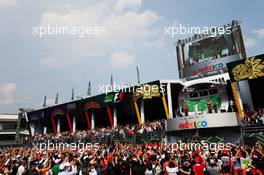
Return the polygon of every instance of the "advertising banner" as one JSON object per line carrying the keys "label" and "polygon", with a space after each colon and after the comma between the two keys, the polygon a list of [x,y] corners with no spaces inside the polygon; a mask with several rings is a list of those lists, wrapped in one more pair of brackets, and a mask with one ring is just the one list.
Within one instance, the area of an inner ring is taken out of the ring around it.
{"label": "advertising banner", "polygon": [[94,109],[99,109],[101,107],[99,103],[95,102],[86,102],[84,106],[85,110],[85,111],[91,108]]}
{"label": "advertising banner", "polygon": [[206,128],[225,127],[231,127],[238,126],[239,123],[238,122],[237,118],[236,113],[232,112],[228,113],[223,113],[209,114],[199,115],[197,118],[196,116],[184,117],[175,118],[167,120],[167,131],[183,130],[190,129],[201,129]]}
{"label": "advertising banner", "polygon": [[137,88],[135,94],[136,97],[142,97],[144,99],[150,99],[154,97],[160,97],[161,93],[160,95],[160,90],[159,86],[154,84],[155,85],[144,84],[146,85],[143,85]]}
{"label": "advertising banner", "polygon": [[184,77],[188,77],[200,75],[205,76],[212,75],[216,74],[220,72],[221,73],[227,72],[227,66],[226,64],[233,61],[240,60],[240,56],[238,55],[233,55],[231,56],[227,56],[223,58],[220,58],[209,61],[203,63],[195,64],[191,66],[188,66],[184,68]]}
{"label": "advertising banner", "polygon": [[76,109],[76,103],[69,103],[71,104],[67,104],[66,107],[67,111],[70,112],[77,110]]}
{"label": "advertising banner", "polygon": [[235,82],[248,79],[253,79],[264,76],[264,54],[255,56],[245,59],[241,60],[232,62],[227,64],[229,74],[231,82]]}
{"label": "advertising banner", "polygon": [[104,103],[114,102],[113,101],[114,97],[114,93],[109,93],[111,94],[106,94],[104,98]]}

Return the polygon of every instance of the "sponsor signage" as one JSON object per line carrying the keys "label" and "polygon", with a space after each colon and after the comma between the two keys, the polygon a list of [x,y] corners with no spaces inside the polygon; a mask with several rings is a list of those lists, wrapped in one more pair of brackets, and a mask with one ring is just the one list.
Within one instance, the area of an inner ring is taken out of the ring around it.
{"label": "sponsor signage", "polygon": [[181,122],[179,122],[179,129],[187,129],[202,128],[206,128],[208,125],[207,121],[204,119],[202,120],[196,120],[198,121],[193,120]]}
{"label": "sponsor signage", "polygon": [[100,108],[100,104],[96,102],[89,102],[85,103],[85,110],[87,110],[91,108],[95,108],[96,109]]}
{"label": "sponsor signage", "polygon": [[59,115],[63,116],[64,115],[64,111],[61,109],[56,109],[52,111],[52,115],[50,116],[55,117],[53,116]]}
{"label": "sponsor signage", "polygon": [[203,63],[198,63],[191,66],[187,67],[184,68],[184,77],[186,78],[199,75],[206,76],[213,74],[217,74],[220,72],[222,73],[227,72],[227,66],[226,64],[230,62],[240,60],[240,56],[238,54],[236,55],[228,56]]}
{"label": "sponsor signage", "polygon": [[116,103],[122,101],[124,97],[124,92],[120,91],[116,93],[114,93],[106,94],[104,98],[104,103],[112,103],[110,102]]}
{"label": "sponsor signage", "polygon": [[115,93],[113,101],[115,102],[113,103],[116,103],[122,101],[124,98],[124,92],[120,91],[121,92]]}
{"label": "sponsor signage", "polygon": [[183,117],[175,118],[167,120],[167,131],[181,130],[192,129],[202,129],[206,128],[225,127],[231,127],[238,126],[238,120],[236,114],[237,113],[231,112],[227,113],[224,113],[208,114],[199,115],[198,117],[194,115],[192,116],[187,117]]}
{"label": "sponsor signage", "polygon": [[234,82],[248,79],[252,79],[264,76],[264,54],[260,55],[254,56],[246,59],[233,62],[227,64],[229,74],[230,78],[231,81]]}
{"label": "sponsor signage", "polygon": [[220,70],[224,68],[226,66],[222,63],[216,63],[218,64],[207,65],[200,68],[196,70],[193,70],[191,74],[192,74],[192,76],[199,74],[203,74],[206,73]]}
{"label": "sponsor signage", "polygon": [[144,99],[150,99],[154,97],[160,97],[160,90],[159,86],[155,84],[153,85],[146,84],[142,86],[141,86],[136,89],[135,95],[137,98],[142,97]]}
{"label": "sponsor signage", "polygon": [[68,103],[66,107],[67,111],[75,111],[76,109],[76,104],[74,103],[70,103],[69,105]]}
{"label": "sponsor signage", "polygon": [[107,103],[112,102],[114,97],[114,93],[110,94],[105,95],[104,99],[104,103]]}

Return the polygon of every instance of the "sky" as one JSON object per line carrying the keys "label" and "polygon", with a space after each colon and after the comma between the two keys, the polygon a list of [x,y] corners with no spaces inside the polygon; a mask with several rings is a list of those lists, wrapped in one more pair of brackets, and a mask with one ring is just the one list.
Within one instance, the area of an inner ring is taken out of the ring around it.
{"label": "sky", "polygon": [[[251,56],[264,53],[264,16],[263,12],[264,1],[258,0],[253,1],[225,0],[182,1],[176,0],[63,0],[58,1],[50,0],[41,1],[35,0],[0,0],[0,19],[1,23],[0,34],[0,113],[17,113],[20,107],[33,108],[40,108],[43,102],[44,96],[47,96],[47,104],[52,105],[58,91],[60,103],[70,101],[72,88],[74,88],[75,96],[81,97],[86,95],[88,82],[91,81],[92,87],[92,94],[99,94],[99,85],[106,85],[110,83],[110,77],[112,73],[114,81],[118,84],[133,84],[137,83],[136,66],[139,67],[141,82],[146,82],[161,79],[178,79],[175,45],[176,41],[187,37],[189,35],[167,35],[164,28],[181,25],[188,26],[197,26],[202,27],[221,26],[234,20],[240,20],[246,49],[247,56]],[[74,29],[69,35],[54,32],[56,27],[63,27]],[[86,35],[82,35],[82,31],[85,26]],[[49,34],[46,27],[51,26]]]}

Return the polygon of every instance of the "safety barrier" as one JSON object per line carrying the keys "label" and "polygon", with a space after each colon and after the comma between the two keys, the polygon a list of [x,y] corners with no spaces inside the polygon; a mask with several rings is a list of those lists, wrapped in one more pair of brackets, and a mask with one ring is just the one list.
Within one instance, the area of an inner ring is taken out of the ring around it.
{"label": "safety barrier", "polygon": [[85,143],[83,144],[90,143],[100,143],[106,144],[123,143],[138,144],[149,143],[153,141],[158,142],[162,142],[165,137],[165,132],[163,131],[153,131],[151,132],[140,133],[132,134],[125,134],[113,133],[109,133],[94,135],[87,135],[83,137],[78,136],[72,137],[56,138],[44,138],[41,140],[36,140],[28,141],[26,145],[29,146],[34,144],[35,145],[42,143],[52,143],[56,144],[61,143],[66,143],[70,144],[74,143],[78,144],[79,143]]}

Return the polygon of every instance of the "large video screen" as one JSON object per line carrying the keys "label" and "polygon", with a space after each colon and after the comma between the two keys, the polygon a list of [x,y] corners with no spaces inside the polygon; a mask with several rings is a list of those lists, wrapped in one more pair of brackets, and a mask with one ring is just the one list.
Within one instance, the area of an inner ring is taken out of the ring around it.
{"label": "large video screen", "polygon": [[198,64],[210,62],[216,59],[217,59],[238,54],[237,52],[235,40],[232,33],[228,34],[223,34],[215,36],[212,36],[195,42],[189,43],[187,43],[184,48],[184,54],[185,68]]}

